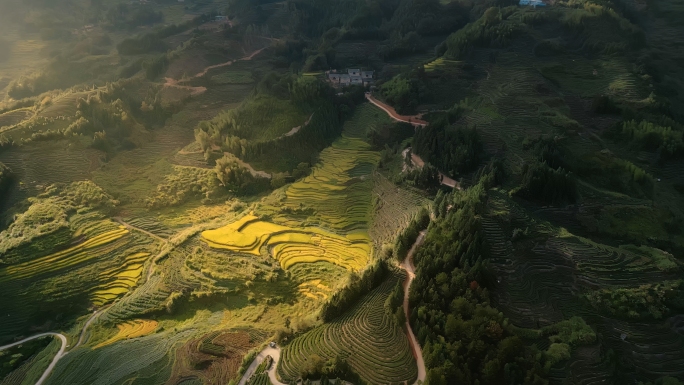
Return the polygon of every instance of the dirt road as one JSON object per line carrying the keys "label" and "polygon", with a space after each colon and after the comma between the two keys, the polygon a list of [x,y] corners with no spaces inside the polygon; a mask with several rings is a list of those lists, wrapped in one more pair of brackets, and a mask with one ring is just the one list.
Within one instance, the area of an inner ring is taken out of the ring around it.
{"label": "dirt road", "polygon": [[24,339],[14,343],[3,346],[0,346],[0,351],[19,345],[32,340],[48,336],[53,336],[59,338],[61,341],[61,345],[60,349],[53,359],[48,367],[40,378],[36,383],[36,385],[41,385],[47,378],[51,373],[57,363],[61,358],[67,354],[65,351],[67,346],[67,340],[65,336],[59,333],[49,332],[41,333]]}
{"label": "dirt road", "polygon": [[287,385],[277,380],[276,369],[280,359],[280,347],[271,348],[273,347],[268,346],[258,354],[248,368],[245,373],[239,381],[238,385],[246,385],[246,384],[257,368],[269,354],[273,358],[273,362],[267,372],[272,385]]}
{"label": "dirt road", "polygon": [[409,123],[417,127],[422,127],[427,126],[428,122],[421,119],[419,115],[410,116],[406,116],[398,114],[394,108],[390,106],[385,103],[380,101],[372,96],[368,91],[365,95],[367,100],[378,107],[384,111],[393,119],[397,121],[402,122]]}
{"label": "dirt road", "polygon": [[407,272],[407,278],[404,284],[404,300],[403,305],[406,318],[406,329],[413,352],[418,368],[418,376],[415,384],[419,384],[425,381],[426,377],[426,372],[424,360],[423,360],[421,348],[411,328],[409,321],[409,293],[410,287],[415,277],[415,268],[413,264],[413,256],[415,252],[425,239],[426,231],[422,231],[419,235],[416,241],[408,253],[406,258],[400,265],[401,268]]}
{"label": "dirt road", "polygon": [[[441,179],[441,184],[446,186],[460,190],[462,189],[459,183],[441,172],[439,172]],[[417,155],[411,152],[411,161],[414,166],[421,168],[424,166],[425,162]],[[405,158],[407,152],[411,150],[409,147],[402,152],[402,156]]]}
{"label": "dirt road", "polygon": [[190,91],[190,96],[195,96],[203,93],[207,91],[207,88],[199,86],[197,87],[187,86],[179,84],[180,83],[190,81],[190,80],[204,76],[212,69],[218,68],[230,65],[238,61],[251,60],[258,54],[268,47],[268,46],[253,52],[249,55],[242,58],[206,67],[203,71],[190,78],[179,80],[167,77],[166,76],[164,86],[166,87],[182,89]]}

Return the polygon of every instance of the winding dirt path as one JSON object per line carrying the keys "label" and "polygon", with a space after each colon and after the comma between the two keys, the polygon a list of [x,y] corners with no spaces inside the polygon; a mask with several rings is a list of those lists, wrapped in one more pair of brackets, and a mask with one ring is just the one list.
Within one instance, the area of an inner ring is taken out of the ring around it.
{"label": "winding dirt path", "polygon": [[124,221],[121,217],[117,217],[112,218],[117,222],[126,227],[127,229],[137,231],[156,239],[163,243],[167,243],[169,241],[168,240],[164,238],[152,233],[148,231],[132,225]]}
{"label": "winding dirt path", "polygon": [[426,233],[426,229],[419,234],[419,235],[414,244],[408,253],[405,259],[400,265],[401,268],[407,272],[407,278],[404,283],[404,297],[403,306],[406,318],[406,330],[412,349],[413,354],[418,366],[418,376],[415,384],[420,384],[424,382],[426,378],[426,370],[421,348],[411,328],[409,321],[409,293],[410,287],[415,277],[415,267],[413,263],[413,256],[418,247],[423,243]]}
{"label": "winding dirt path", "polygon": [[19,345],[32,340],[48,336],[58,337],[61,341],[61,347],[49,365],[35,385],[41,385],[49,376],[60,359],[67,355],[71,351],[75,349],[83,343],[85,334],[90,325],[100,314],[106,310],[106,307],[96,312],[87,320],[82,329],[77,344],[68,351],[65,350],[68,346],[68,340],[63,334],[55,332],[47,332],[38,334],[4,346],[0,346],[0,351]]}
{"label": "winding dirt path", "polygon": [[[415,128],[424,127],[429,123],[419,118],[424,114],[409,116],[399,115],[394,108],[378,100],[371,95],[368,91],[365,96],[368,101],[379,108],[386,112],[393,120],[412,124]],[[459,183],[446,175],[440,171],[439,173],[441,177],[441,184],[453,188],[460,190],[462,189]],[[411,153],[412,163],[416,166],[422,168],[425,163],[418,155]],[[407,149],[401,154],[405,156],[406,151],[411,149]]]}
{"label": "winding dirt path", "polygon": [[367,100],[384,111],[394,120],[411,124],[416,127],[423,127],[429,123],[419,118],[423,115],[406,116],[398,114],[394,108],[379,100],[372,96],[371,92],[367,92],[365,96]]}
{"label": "winding dirt path", "polygon": [[180,83],[186,82],[206,75],[209,71],[213,69],[231,65],[238,61],[252,60],[255,56],[264,50],[269,47],[267,46],[253,52],[249,55],[239,59],[232,60],[227,62],[209,66],[199,73],[190,78],[178,80],[169,77],[165,77],[164,87],[182,89],[190,91],[190,95],[193,96],[199,95],[207,91],[207,87],[197,86],[197,87],[182,85]]}
{"label": "winding dirt path", "polygon": [[85,340],[86,333],[87,329],[103,312],[109,308],[109,306],[106,306],[98,311],[94,312],[88,320],[87,320],[82,329],[78,340],[77,343],[70,351],[75,349],[82,344]]}
{"label": "winding dirt path", "polygon": [[246,384],[252,376],[258,367],[264,360],[269,355],[273,358],[273,362],[267,372],[272,385],[287,385],[278,380],[276,374],[276,369],[279,362],[281,349],[278,347],[273,348],[268,346],[258,354],[243,375],[238,384],[239,385],[246,385]]}
{"label": "winding dirt path", "polygon": [[53,336],[59,338],[61,341],[61,345],[60,349],[53,359],[48,367],[40,378],[36,383],[36,385],[41,385],[47,378],[51,373],[57,363],[61,358],[67,354],[65,351],[67,346],[67,339],[64,335],[60,333],[50,332],[46,332],[35,335],[5,346],[0,346],[0,351],[19,345],[32,340],[48,336]]}
{"label": "winding dirt path", "polygon": [[195,75],[191,79],[205,76],[210,70],[227,66],[231,65],[238,61],[246,61],[251,60],[258,54],[264,50],[269,47],[267,46],[253,52],[249,55],[242,58],[233,60],[226,62],[206,67],[203,71]]}
{"label": "winding dirt path", "polygon": [[[411,284],[415,277],[415,267],[413,264],[413,256],[418,247],[423,243],[426,233],[426,229],[419,234],[414,244],[407,254],[407,256],[400,266],[407,274],[407,278],[404,283],[404,297],[403,306],[406,318],[406,331],[418,369],[418,376],[415,385],[419,385],[425,382],[426,376],[426,370],[421,348],[411,328],[409,321],[409,292]],[[278,347],[273,348],[267,345],[254,359],[240,380],[238,385],[246,385],[258,367],[269,354],[273,358],[273,362],[268,370],[269,379],[273,385],[287,385],[277,380],[276,370],[279,363],[281,349]]]}
{"label": "winding dirt path", "polygon": [[296,127],[294,127],[288,132],[282,135],[280,138],[287,137],[291,136],[297,133],[302,128],[308,125],[310,122],[314,114],[313,112],[304,124],[301,125]]}

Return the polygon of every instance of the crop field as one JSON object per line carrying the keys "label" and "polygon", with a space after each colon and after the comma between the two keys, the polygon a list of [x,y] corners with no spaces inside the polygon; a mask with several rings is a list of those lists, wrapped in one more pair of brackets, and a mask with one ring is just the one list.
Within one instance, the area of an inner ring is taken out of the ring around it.
{"label": "crop field", "polygon": [[146,378],[153,383],[163,382],[170,377],[172,361],[171,351],[179,344],[190,337],[194,333],[190,330],[183,330],[175,333],[167,331],[153,334],[135,339],[121,341],[93,350],[87,348],[77,349],[66,356],[55,369],[46,384],[110,384],[121,383],[127,380],[131,383],[141,383]]}
{"label": "crop field", "polygon": [[461,62],[453,60],[445,59],[444,57],[440,57],[428,63],[423,65],[426,72],[433,72],[438,70],[445,71],[457,66]]}
{"label": "crop field", "polygon": [[[582,97],[592,97],[598,94],[612,94],[630,99],[634,99],[640,96],[645,97],[635,76],[631,74],[627,66],[628,64],[618,60],[583,60],[575,56],[571,58],[559,56],[553,58],[560,61],[545,63],[538,68],[541,74],[563,88],[571,91]],[[573,62],[572,67],[568,67],[561,63]]]}
{"label": "crop field", "polygon": [[136,283],[151,248],[150,240],[137,234],[132,234],[127,230],[110,221],[98,219],[97,215],[85,215],[73,218],[73,240],[66,239],[62,250],[43,255],[37,254],[33,259],[3,267],[0,271],[0,288],[13,299],[7,303],[5,309],[11,317],[4,320],[0,338],[25,330],[58,309],[62,309],[103,305],[128,292]]}
{"label": "crop field", "polygon": [[250,84],[254,83],[251,73],[246,71],[233,71],[231,72],[227,72],[220,74],[214,75],[211,77],[211,81],[218,84]]}
{"label": "crop field", "polygon": [[247,384],[251,385],[270,385],[271,383],[269,378],[268,373],[262,373],[252,376]]}
{"label": "crop field", "polygon": [[279,261],[283,269],[287,269],[296,263],[307,263],[323,261],[335,264],[353,271],[361,269],[367,264],[370,254],[369,239],[357,234],[350,234],[345,237],[336,235],[314,227],[297,229],[262,221],[254,215],[249,215],[229,225],[215,230],[207,230],[202,233],[202,238],[210,247],[257,255],[261,255],[261,247],[267,247],[274,258]]}
{"label": "crop field", "polygon": [[142,273],[144,263],[149,256],[149,253],[136,253],[127,257],[123,266],[100,273],[100,279],[108,282],[100,286],[92,293],[92,301],[95,306],[101,306],[130,291],[137,283]]}
{"label": "crop field", "polygon": [[73,117],[77,111],[77,103],[79,98],[86,98],[92,92],[70,92],[62,94],[52,99],[49,105],[39,113],[39,116],[48,118],[67,117]]}
{"label": "crop field", "polygon": [[180,384],[184,379],[195,378],[205,384],[225,384],[235,377],[244,356],[248,351],[262,343],[268,337],[268,333],[254,329],[236,329],[234,330],[214,331],[198,338],[191,339],[176,351],[176,357],[171,378],[169,379],[168,384]]}
{"label": "crop field", "polygon": [[312,170],[310,175],[292,184],[286,188],[284,197],[274,204],[264,204],[260,209],[266,213],[276,215],[278,221],[288,225],[287,218],[293,214],[300,217],[291,223],[301,223],[301,213],[307,213],[306,222],[317,223],[322,227],[337,231],[349,233],[354,232],[365,233],[368,229],[372,214],[372,173],[379,159],[379,154],[371,150],[369,144],[365,142],[366,133],[374,125],[389,122],[389,118],[378,109],[368,104],[358,106],[353,116],[344,125],[343,135],[330,146],[321,152],[319,162]]}
{"label": "crop field", "polygon": [[384,303],[387,297],[398,281],[404,278],[403,274],[393,273],[392,277],[367,295],[357,304],[340,318],[316,328],[296,338],[283,348],[281,360],[277,370],[285,381],[292,381],[299,377],[300,370],[306,365],[306,360],[316,354],[326,360],[342,355],[363,380],[373,384],[384,384],[390,382],[413,382],[417,375],[417,366],[410,349],[408,339],[400,326],[395,324],[392,317],[385,312]]}
{"label": "crop field", "polygon": [[132,318],[140,317],[153,312],[163,310],[174,293],[178,294],[200,288],[197,279],[186,266],[185,262],[188,255],[186,250],[179,249],[171,251],[156,268],[158,273],[151,276],[133,292],[114,303],[108,311],[103,315],[102,320],[112,323],[121,323]]}
{"label": "crop field", "polygon": [[78,245],[62,251],[37,259],[27,262],[15,265],[11,265],[4,269],[0,276],[0,283],[8,282],[10,280],[28,279],[36,275],[49,273],[74,266],[88,261],[97,255],[88,250],[103,246],[120,238],[129,233],[122,225],[119,229],[107,232],[89,239]]}
{"label": "crop field", "polygon": [[320,278],[315,280],[308,281],[298,285],[299,293],[305,296],[316,300],[321,299],[326,300],[331,292],[332,292],[331,288],[322,283]]}
{"label": "crop field", "polygon": [[[9,32],[9,35],[3,35],[3,37],[11,37],[15,41],[11,48],[9,55],[8,60],[4,61],[0,67],[3,75],[12,78],[17,78],[23,75],[28,75],[33,70],[46,62],[45,58],[42,57],[41,53],[46,46],[45,42],[39,39],[37,35],[31,36],[34,38],[26,39],[21,39],[17,36],[12,36],[17,32]],[[0,89],[0,98],[4,99],[5,93],[3,89]]]}
{"label": "crop field", "polygon": [[6,127],[15,125],[26,119],[31,116],[32,116],[33,112],[30,108],[24,108],[18,109],[0,114],[0,129]]}
{"label": "crop field", "polygon": [[376,201],[372,223],[369,233],[374,245],[375,252],[379,254],[384,244],[392,244],[398,235],[409,223],[419,211],[421,207],[423,207],[428,203],[427,199],[411,191],[401,188],[397,186],[379,173],[373,173],[373,194]]}
{"label": "crop field", "polygon": [[101,348],[101,347],[109,345],[121,340],[130,339],[144,336],[153,332],[157,329],[158,325],[157,321],[151,320],[133,320],[117,325],[118,331],[113,337],[94,346],[93,349]]}
{"label": "crop field", "polygon": [[144,217],[140,217],[128,218],[123,218],[124,222],[130,225],[143,230],[149,232],[162,238],[168,238],[174,234],[174,230],[173,230],[159,222],[156,218],[152,217]]}

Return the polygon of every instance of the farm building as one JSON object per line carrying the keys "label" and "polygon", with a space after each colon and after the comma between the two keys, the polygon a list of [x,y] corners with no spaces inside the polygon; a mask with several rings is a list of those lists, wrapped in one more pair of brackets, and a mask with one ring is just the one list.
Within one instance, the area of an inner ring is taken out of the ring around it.
{"label": "farm building", "polygon": [[368,85],[372,83],[373,79],[374,71],[363,71],[359,69],[347,69],[346,73],[339,72],[336,70],[331,70],[326,72],[327,78],[334,86],[343,86],[352,84],[355,85]]}

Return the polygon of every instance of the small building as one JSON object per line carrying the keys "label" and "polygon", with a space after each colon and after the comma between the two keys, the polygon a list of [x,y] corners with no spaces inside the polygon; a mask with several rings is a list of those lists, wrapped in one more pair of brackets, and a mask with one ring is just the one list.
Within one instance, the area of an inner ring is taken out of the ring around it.
{"label": "small building", "polygon": [[328,80],[336,84],[340,82],[340,77],[341,75],[335,72],[330,72],[332,73],[328,73]]}
{"label": "small building", "polygon": [[225,21],[227,20],[227,16],[219,15],[215,17],[215,21]]}
{"label": "small building", "polygon": [[349,85],[351,82],[351,76],[348,74],[340,74],[340,84],[345,85]]}
{"label": "small building", "polygon": [[361,73],[360,69],[348,69],[348,74],[352,76],[360,76],[361,74]]}
{"label": "small building", "polygon": [[351,77],[350,75],[350,83],[352,84],[359,85],[363,84],[363,80],[361,76],[356,76],[352,75]]}
{"label": "small building", "polygon": [[364,80],[365,81],[373,79],[374,71],[361,71],[361,75]]}

